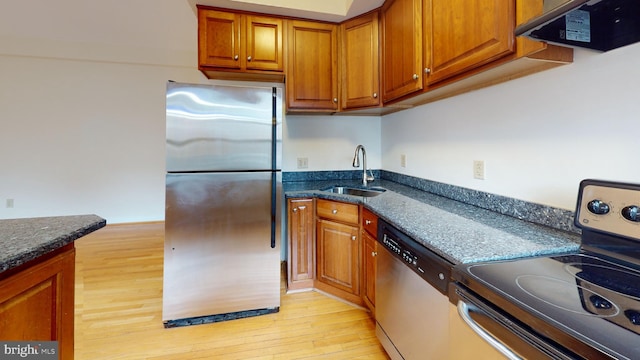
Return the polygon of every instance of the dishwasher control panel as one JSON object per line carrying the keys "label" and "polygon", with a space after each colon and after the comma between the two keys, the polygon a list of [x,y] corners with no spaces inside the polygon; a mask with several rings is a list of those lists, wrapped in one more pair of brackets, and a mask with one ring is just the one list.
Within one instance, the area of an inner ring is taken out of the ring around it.
{"label": "dishwasher control panel", "polygon": [[391,254],[400,259],[410,268],[421,277],[432,285],[442,293],[447,295],[448,285],[450,281],[453,264],[438,255],[420,244],[407,235],[391,225],[380,219],[378,225],[378,240]]}
{"label": "dishwasher control panel", "polygon": [[401,257],[408,265],[417,266],[418,258],[417,256],[413,254],[410,250],[404,248],[396,241],[391,238],[388,234],[384,234],[382,242],[389,250],[396,254],[401,256]]}

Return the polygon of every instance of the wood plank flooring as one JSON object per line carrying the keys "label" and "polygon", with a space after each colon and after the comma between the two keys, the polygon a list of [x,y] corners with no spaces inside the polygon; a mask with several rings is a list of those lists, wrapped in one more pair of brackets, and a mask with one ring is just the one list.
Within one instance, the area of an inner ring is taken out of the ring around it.
{"label": "wood plank flooring", "polygon": [[280,312],[275,314],[211,324],[165,329],[161,321],[164,224],[160,223],[109,226],[76,241],[75,360],[128,359],[137,360],[204,359],[389,359],[375,336],[374,322],[366,311],[315,292],[285,294],[283,285]]}

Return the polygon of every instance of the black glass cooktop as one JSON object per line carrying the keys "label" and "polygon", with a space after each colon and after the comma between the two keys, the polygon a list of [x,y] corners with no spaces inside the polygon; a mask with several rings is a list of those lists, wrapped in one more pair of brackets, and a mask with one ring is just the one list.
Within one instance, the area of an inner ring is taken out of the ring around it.
{"label": "black glass cooktop", "polygon": [[[478,288],[483,286],[535,317],[588,345],[596,348],[605,354],[615,358],[640,359],[640,269],[631,264],[624,265],[601,258],[589,253],[576,254],[509,261],[474,264],[464,267],[462,277],[471,280],[465,282],[471,289],[481,292]],[[534,327],[540,325],[537,319]]]}

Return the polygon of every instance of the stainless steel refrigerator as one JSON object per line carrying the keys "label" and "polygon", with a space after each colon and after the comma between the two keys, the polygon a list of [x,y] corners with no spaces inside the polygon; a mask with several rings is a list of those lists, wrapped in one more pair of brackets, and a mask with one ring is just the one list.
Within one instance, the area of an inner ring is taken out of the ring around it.
{"label": "stainless steel refrigerator", "polygon": [[166,98],[166,195],[163,304],[163,320],[165,327],[188,325],[277,312],[280,305],[280,229],[282,198],[281,183],[282,113],[281,88],[197,85],[168,82]]}

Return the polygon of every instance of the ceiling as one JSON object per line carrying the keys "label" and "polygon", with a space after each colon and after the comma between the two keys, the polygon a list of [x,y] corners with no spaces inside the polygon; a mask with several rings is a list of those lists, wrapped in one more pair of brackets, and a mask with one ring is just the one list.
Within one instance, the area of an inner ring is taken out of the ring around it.
{"label": "ceiling", "polygon": [[268,14],[296,17],[334,22],[341,22],[379,7],[384,3],[384,0],[187,0],[191,7],[196,13],[196,4],[239,10],[251,11]]}

